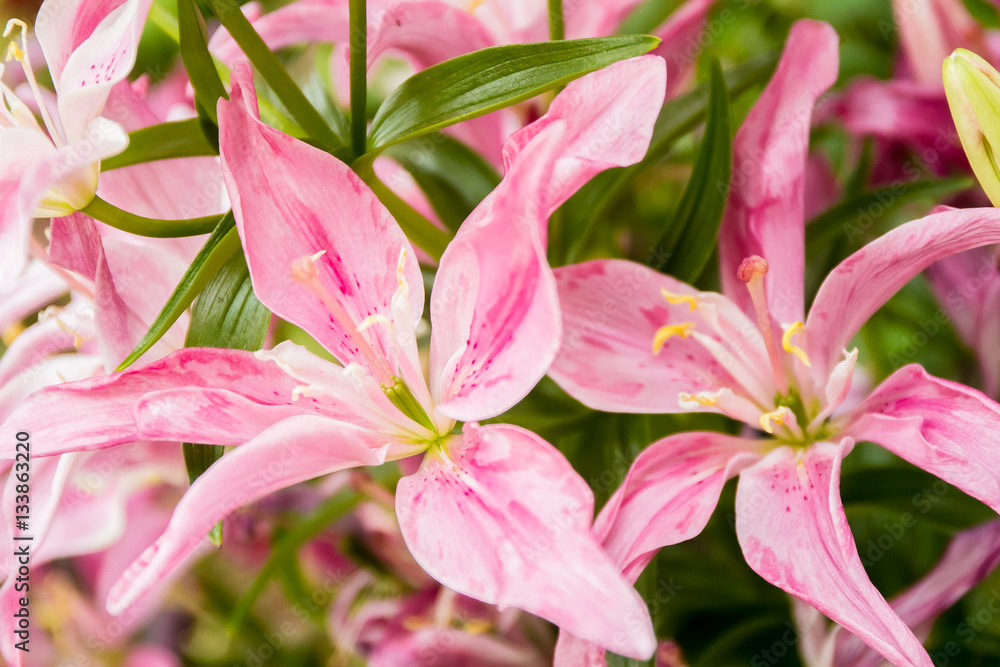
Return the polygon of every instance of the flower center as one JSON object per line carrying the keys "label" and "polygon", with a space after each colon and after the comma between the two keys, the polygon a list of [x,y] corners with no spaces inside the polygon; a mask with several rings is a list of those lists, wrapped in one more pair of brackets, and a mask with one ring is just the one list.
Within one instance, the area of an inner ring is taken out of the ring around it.
{"label": "flower center", "polygon": [[722,324],[712,304],[715,295],[677,294],[661,288],[661,295],[672,306],[687,306],[689,311],[701,310],[703,323],[716,332],[715,336],[700,333],[695,322],[685,321],[664,325],[655,332],[652,342],[652,352],[658,355],[672,338],[684,339],[693,338],[713,356],[730,374],[735,382],[732,387],[696,393],[682,392],[678,396],[681,407],[688,409],[714,408],[723,413],[774,434],[776,427],[783,427],[783,435],[797,440],[806,440],[810,413],[799,394],[792,369],[792,356],[806,366],[812,366],[806,352],[792,341],[804,328],[802,321],[782,326],[779,349],[764,287],[764,277],[768,270],[768,264],[761,256],[751,256],[744,260],[738,270],[738,277],[748,288],[767,355],[766,361],[758,355],[748,354],[745,340],[733,338],[733,333]]}

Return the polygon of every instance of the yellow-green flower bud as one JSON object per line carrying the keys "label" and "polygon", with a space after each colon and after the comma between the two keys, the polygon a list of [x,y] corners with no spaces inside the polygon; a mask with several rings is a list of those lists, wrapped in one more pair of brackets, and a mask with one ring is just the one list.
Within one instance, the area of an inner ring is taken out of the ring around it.
{"label": "yellow-green flower bud", "polygon": [[957,49],[943,63],[943,76],[945,89],[952,116],[965,152],[978,180],[995,207],[1000,205],[1000,167],[996,151],[1000,149],[1000,73],[981,57],[965,49]]}

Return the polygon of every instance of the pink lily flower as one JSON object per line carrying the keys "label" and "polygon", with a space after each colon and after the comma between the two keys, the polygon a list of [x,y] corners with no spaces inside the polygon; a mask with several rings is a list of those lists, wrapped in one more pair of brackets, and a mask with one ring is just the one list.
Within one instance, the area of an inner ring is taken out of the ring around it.
{"label": "pink lily flower", "polygon": [[28,253],[32,219],[67,215],[87,205],[96,193],[100,160],[124,150],[128,139],[120,125],[101,116],[112,87],[129,75],[150,0],[129,0],[107,3],[89,3],[82,0],[47,0],[40,9],[35,23],[36,33],[55,85],[55,102],[40,89],[25,53],[28,48],[25,23],[15,18],[8,22],[3,36],[19,31],[18,40],[10,42],[7,53],[22,65],[28,88],[42,121],[40,126],[31,110],[9,87],[0,84],[4,100],[0,107],[0,197],[3,212],[0,222],[0,282],[5,282],[23,271]]}
{"label": "pink lily flower", "polygon": [[[1000,562],[1000,521],[993,521],[956,534],[936,566],[917,583],[890,601],[892,608],[920,638],[927,638],[938,616],[952,606],[966,593],[990,574]],[[801,641],[801,652],[808,667],[883,667],[888,665],[880,655],[873,651],[854,635],[837,626],[830,628],[822,614],[804,602],[796,600],[794,613]]]}
{"label": "pink lily flower", "polygon": [[[549,213],[599,170],[637,162],[646,151],[665,86],[663,60],[648,56],[619,63],[571,83],[553,103],[550,114],[512,138],[508,146],[509,169],[501,185],[473,212],[442,257],[431,304],[430,383],[424,380],[414,332],[424,307],[420,273],[406,237],[371,191],[341,162],[260,122],[249,67],[234,68],[232,97],[219,106],[222,164],[256,293],[273,312],[305,329],[345,365],[331,364],[288,342],[256,354],[224,349],[183,349],[143,368],[44,389],[19,405],[2,429],[31,428],[38,457],[152,438],[239,446],[192,484],[165,532],[110,593],[109,608],[118,613],[137,600],[204,540],[212,525],[235,508],[278,489],[338,470],[426,453],[419,471],[399,481],[395,506],[406,544],[419,564],[444,586],[488,603],[525,609],[617,652],[646,659],[655,649],[647,608],[591,534],[593,499],[590,489],[559,452],[535,434],[511,425],[478,425],[518,402],[546,372],[559,347],[560,329],[556,287],[543,250],[543,229]],[[41,420],[56,405],[66,420]]]}
{"label": "pink lily flower", "polygon": [[[837,77],[837,34],[825,23],[801,21],[794,25],[777,71],[737,135],[734,146],[734,184],[720,236],[723,294],[704,292],[627,260],[599,260],[555,270],[566,338],[549,374],[570,394],[595,410],[656,413],[703,411],[725,414],[765,433],[767,438],[735,437],[718,433],[681,433],[653,443],[634,462],[624,482],[595,521],[595,532],[628,578],[634,580],[659,548],[688,539],[704,529],[726,480],[738,474],[736,531],[748,564],[766,580],[819,609],[897,665],[928,667],[932,663],[921,643],[870,582],[859,557],[839,497],[840,463],[858,441],[873,441],[1000,511],[1000,482],[996,428],[1000,407],[981,392],[930,376],[918,365],[904,366],[853,407],[839,412],[850,390],[858,352],[844,349],[869,316],[922,269],[944,256],[1000,240],[1000,213],[993,209],[949,210],[903,225],[866,246],[836,267],[824,281],[806,319],[804,311],[804,180],[811,112],[816,99]],[[560,645],[565,664],[599,664],[600,652],[564,635]]]}

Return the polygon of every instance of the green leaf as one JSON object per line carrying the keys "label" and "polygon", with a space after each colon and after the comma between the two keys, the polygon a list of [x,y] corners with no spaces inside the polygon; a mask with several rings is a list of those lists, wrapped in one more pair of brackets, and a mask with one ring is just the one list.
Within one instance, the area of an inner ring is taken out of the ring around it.
{"label": "green leaf", "polygon": [[232,612],[227,622],[227,628],[231,634],[235,634],[252,607],[255,601],[263,591],[269,580],[283,565],[293,558],[300,547],[320,533],[334,521],[353,509],[361,499],[361,495],[349,490],[344,490],[325,501],[290,531],[275,545],[269,558],[260,569],[258,574]]}
{"label": "green leaf", "polygon": [[[676,141],[696,128],[705,118],[709,107],[710,83],[700,85],[691,92],[664,105],[655,124],[651,146],[644,159],[632,167],[610,169],[597,175],[565,204],[568,218],[581,221],[565,253],[565,263],[573,263],[581,255],[597,224],[609,214],[625,187],[636,174],[657,164],[668,154]],[[725,72],[726,86],[729,98],[733,99],[770,76],[777,64],[777,55],[768,54]]]}
{"label": "green leaf", "polygon": [[694,283],[711,257],[724,212],[729,189],[732,155],[732,126],[730,105],[723,74],[718,59],[712,57],[709,108],[704,137],[689,180],[673,218],[667,227],[650,261],[654,267],[687,283]]}
{"label": "green leaf", "polygon": [[906,183],[900,183],[856,195],[845,200],[812,219],[806,226],[807,254],[816,252],[843,237],[852,240],[863,239],[878,219],[906,204],[925,199],[935,199],[972,187],[974,180],[966,177],[944,179],[931,179]]}
{"label": "green leaf", "polygon": [[122,210],[95,196],[91,202],[79,211],[118,229],[141,236],[159,238],[171,238],[195,236],[212,232],[220,221],[221,216],[217,215],[189,219],[173,220],[147,218]]}
{"label": "green leaf", "polygon": [[121,363],[116,370],[121,371],[131,365],[161,338],[200,293],[226,262],[240,247],[240,241],[234,225],[234,218],[231,211],[221,221],[194,259],[158,316],[142,339],[135,348]]}
{"label": "green leaf", "polygon": [[178,19],[181,57],[195,92],[196,105],[199,111],[199,115],[204,114],[216,126],[218,122],[216,108],[218,98],[228,99],[228,95],[216,68],[215,62],[207,47],[207,30],[204,19],[195,0],[177,0]]}
{"label": "green leaf", "polygon": [[209,5],[244,53],[298,123],[312,138],[331,151],[341,146],[342,141],[313,106],[266,44],[240,9],[238,4],[233,0],[207,0]]}
{"label": "green leaf", "polygon": [[455,139],[441,133],[433,133],[415,140],[395,145],[388,150],[386,154],[397,160],[412,175],[427,197],[438,216],[451,230],[456,231],[472,211],[500,182],[500,176],[493,167],[474,151]]}
{"label": "green leaf", "polygon": [[[195,303],[185,343],[186,347],[211,347],[247,350],[259,350],[264,342],[271,314],[257,299],[253,292],[249,271],[243,253],[234,253],[207,285]],[[189,479],[193,482],[224,454],[222,446],[184,443],[183,448]],[[218,524],[209,536],[218,545],[221,533]]]}
{"label": "green leaf", "polygon": [[372,123],[369,138],[369,152],[376,152],[396,143],[517,103],[620,60],[644,54],[657,46],[659,39],[637,35],[498,46],[488,48],[443,62],[415,74],[401,84],[380,107]]}
{"label": "green leaf", "polygon": [[165,159],[218,155],[217,151],[206,138],[199,119],[193,118],[185,120],[163,123],[139,129],[129,133],[129,144],[123,153],[101,160],[101,169],[105,171]]}
{"label": "green leaf", "polygon": [[849,518],[867,512],[911,513],[917,522],[925,522],[941,530],[952,533],[981,524],[995,515],[990,508],[927,472],[910,465],[893,465],[844,471],[841,480],[841,497]]}

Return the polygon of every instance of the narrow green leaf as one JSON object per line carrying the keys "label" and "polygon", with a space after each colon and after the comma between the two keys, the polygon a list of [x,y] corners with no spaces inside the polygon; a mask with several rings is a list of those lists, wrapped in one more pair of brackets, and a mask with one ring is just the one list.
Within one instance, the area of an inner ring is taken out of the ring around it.
{"label": "narrow green leaf", "polygon": [[281,63],[269,49],[234,0],[207,0],[209,5],[257,70],[279,98],[282,103],[303,129],[316,141],[331,150],[340,147],[341,141],[295,83]]}
{"label": "narrow green leaf", "polygon": [[141,236],[159,238],[174,238],[200,235],[212,232],[220,221],[219,215],[177,220],[156,219],[143,217],[118,208],[96,196],[93,200],[79,211],[118,229]]}
{"label": "narrow green leaf", "polygon": [[813,218],[806,226],[807,255],[816,252],[843,237],[849,240],[862,240],[878,219],[906,204],[925,199],[936,199],[972,187],[974,183],[973,179],[966,177],[944,179],[931,179],[902,184],[898,183],[851,197]]}
{"label": "narrow green leaf", "polygon": [[100,168],[104,171],[155,161],[176,158],[218,155],[216,151],[206,138],[199,119],[193,118],[185,120],[163,123],[139,129],[129,133],[129,145],[122,153],[102,160]]}
{"label": "narrow green leaf", "polygon": [[[211,347],[250,350],[259,350],[264,342],[271,314],[258,300],[254,294],[247,265],[243,253],[234,253],[205,287],[195,303],[185,343],[186,347]],[[189,479],[193,482],[224,454],[224,447],[213,445],[183,443],[183,451]],[[222,530],[218,524],[209,535],[212,541],[219,545]]]}
{"label": "narrow green leaf", "polygon": [[455,139],[440,133],[433,133],[415,140],[395,145],[388,149],[387,154],[397,160],[414,178],[425,194],[440,219],[455,232],[471,212],[500,182],[500,176],[492,165],[488,163],[477,153]]}
{"label": "narrow green leaf", "polygon": [[718,59],[712,58],[709,107],[704,137],[689,180],[673,217],[663,234],[649,263],[656,268],[685,282],[693,283],[704,269],[712,254],[728,196],[732,157],[732,125],[730,105],[724,78]]}
{"label": "narrow green leaf", "polygon": [[421,71],[404,81],[381,106],[372,123],[369,139],[369,151],[377,152],[391,145],[516,103],[562,85],[578,77],[623,59],[644,54],[657,46],[659,39],[637,35],[498,46],[457,57]]}
{"label": "narrow green leaf", "polygon": [[263,344],[271,313],[259,302],[254,294],[248,269],[242,253],[234,253],[206,286],[195,303],[185,345],[189,347],[211,347],[250,350],[259,350]]}
{"label": "narrow green leaf", "polygon": [[204,114],[216,126],[218,122],[216,110],[217,101],[220,97],[228,100],[228,95],[216,69],[215,62],[208,50],[207,43],[208,37],[205,22],[195,0],[177,0],[178,18],[181,56],[195,92],[196,105],[199,111],[199,115]]}
{"label": "narrow green leaf", "polygon": [[271,577],[288,561],[293,558],[300,547],[325,529],[330,524],[354,508],[361,499],[361,495],[349,490],[344,490],[325,501],[290,531],[275,545],[269,558],[260,569],[258,574],[232,612],[226,624],[231,635],[236,633],[252,607],[255,601],[263,591]]}
{"label": "narrow green leaf", "polygon": [[[596,176],[564,205],[570,213],[568,218],[582,221],[569,244],[564,257],[565,263],[574,263],[582,253],[598,222],[606,217],[626,186],[635,174],[659,163],[670,151],[676,141],[696,128],[705,118],[708,109],[710,92],[709,83],[704,83],[685,95],[665,103],[655,124],[650,148],[643,160],[631,167],[611,169]],[[777,55],[769,54],[725,72],[726,87],[731,100],[735,98],[771,75],[777,63]]]}
{"label": "narrow green leaf", "polygon": [[234,225],[233,213],[229,212],[221,221],[194,259],[158,316],[142,339],[131,353],[121,363],[116,370],[123,370],[132,364],[163,336],[226,262],[240,248],[240,241]]}

